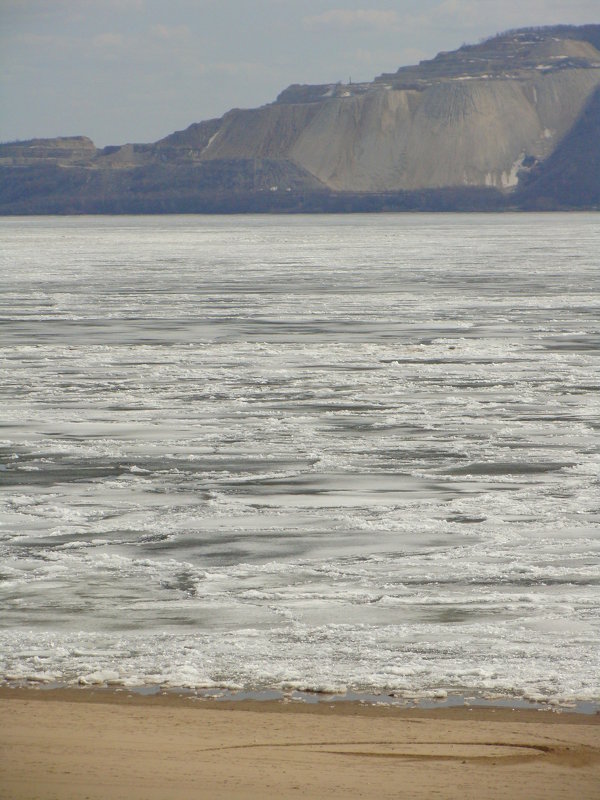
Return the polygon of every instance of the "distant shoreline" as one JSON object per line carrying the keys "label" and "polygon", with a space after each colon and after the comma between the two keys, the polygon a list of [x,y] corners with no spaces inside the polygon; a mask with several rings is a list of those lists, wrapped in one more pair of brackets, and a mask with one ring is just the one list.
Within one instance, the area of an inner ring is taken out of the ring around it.
{"label": "distant shoreline", "polygon": [[69,211],[54,210],[29,212],[17,210],[13,212],[0,209],[0,219],[24,219],[57,217],[64,218],[143,217],[151,218],[155,217],[200,216],[220,217],[229,216],[272,216],[283,217],[308,216],[342,216],[369,215],[373,216],[390,214],[397,215],[419,215],[423,214],[444,215],[483,215],[487,216],[513,214],[526,216],[536,214],[547,216],[554,214],[593,214],[600,213],[600,206],[562,208],[522,208],[511,206],[492,208],[446,208],[424,207],[396,208],[392,207],[370,208],[336,208],[335,206],[324,210],[320,208],[251,208],[212,209],[203,208],[196,210],[165,210],[149,211],[145,210]]}

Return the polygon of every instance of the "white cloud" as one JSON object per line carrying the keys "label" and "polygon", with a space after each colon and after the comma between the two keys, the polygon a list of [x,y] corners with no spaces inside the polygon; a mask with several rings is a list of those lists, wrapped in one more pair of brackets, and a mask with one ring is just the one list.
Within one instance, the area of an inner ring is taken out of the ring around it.
{"label": "white cloud", "polygon": [[494,0],[443,0],[428,16],[433,21],[437,15],[456,21],[467,29],[486,24],[496,30],[534,25],[579,24],[597,22],[599,6],[597,0],[523,0],[503,0],[502,4]]}
{"label": "white cloud", "polygon": [[16,13],[21,17],[30,18],[40,16],[54,16],[66,12],[87,11],[91,13],[98,11],[101,5],[113,12],[143,11],[145,6],[145,0],[102,0],[102,4],[96,0],[0,0],[0,13]]}
{"label": "white cloud", "polygon": [[110,49],[122,47],[125,42],[125,38],[122,34],[107,32],[108,33],[99,34],[92,38],[92,44],[96,47],[102,49]]}
{"label": "white cloud", "polygon": [[268,67],[257,62],[243,61],[218,61],[211,63],[205,64],[205,68],[206,72],[217,73],[224,75],[235,77],[239,76],[262,75],[269,71]]}
{"label": "white cloud", "polygon": [[191,33],[190,29],[186,25],[174,26],[169,26],[162,24],[157,24],[151,27],[151,34],[155,37],[166,41],[179,40],[188,38]]}
{"label": "white cloud", "polygon": [[397,12],[393,10],[367,9],[357,9],[353,10],[336,8],[317,15],[304,17],[303,21],[306,27],[311,29],[326,28],[354,28],[362,29],[369,28],[384,31],[399,27],[400,18]]}

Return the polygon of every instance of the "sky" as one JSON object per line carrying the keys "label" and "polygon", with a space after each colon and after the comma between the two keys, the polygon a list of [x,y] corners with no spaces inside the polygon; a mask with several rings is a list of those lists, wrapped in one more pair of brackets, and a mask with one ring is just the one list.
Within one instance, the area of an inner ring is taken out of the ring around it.
{"label": "sky", "polygon": [[151,142],[198,121],[218,117],[231,108],[256,107],[273,101],[279,92],[292,83],[326,83],[340,81],[365,81],[466,43],[474,43],[503,30],[533,25],[600,23],[600,0],[358,0],[349,3],[342,0],[0,0],[0,141],[69,135],[88,135],[98,147],[129,142]]}

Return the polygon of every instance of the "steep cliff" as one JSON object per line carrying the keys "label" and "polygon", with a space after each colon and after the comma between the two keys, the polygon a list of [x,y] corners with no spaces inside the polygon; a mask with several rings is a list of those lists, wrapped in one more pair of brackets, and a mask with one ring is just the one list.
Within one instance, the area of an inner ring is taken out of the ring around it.
{"label": "steep cliff", "polygon": [[[27,210],[28,196],[37,210],[45,209],[43,198],[48,198],[50,209],[61,210],[59,199],[66,191],[71,205],[74,197],[81,209],[115,208],[146,207],[152,198],[176,211],[178,196],[184,205],[195,195],[210,204],[210,197],[222,200],[224,195],[294,194],[378,194],[416,197],[415,192],[457,191],[459,197],[481,197],[470,190],[502,192],[505,205],[524,203],[528,207],[544,207],[535,200],[539,188],[548,207],[577,206],[578,180],[586,184],[579,205],[597,204],[600,184],[596,158],[578,155],[577,148],[596,153],[600,122],[596,110],[600,78],[600,24],[574,28],[566,26],[510,32],[379,77],[370,83],[287,87],[273,103],[257,109],[230,111],[220,119],[196,123],[153,144],[132,144],[98,150],[84,137],[0,145],[0,211],[11,213]],[[273,198],[262,206],[278,206]]]}

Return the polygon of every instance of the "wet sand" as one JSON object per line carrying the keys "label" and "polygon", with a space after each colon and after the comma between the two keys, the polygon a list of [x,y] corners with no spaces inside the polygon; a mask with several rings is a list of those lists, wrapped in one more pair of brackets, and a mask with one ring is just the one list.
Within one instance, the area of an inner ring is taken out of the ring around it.
{"label": "wet sand", "polygon": [[187,800],[195,797],[210,800],[313,798],[425,799],[528,800],[562,798],[590,800],[600,797],[600,717],[547,711],[476,708],[414,709],[325,702],[313,705],[290,702],[216,702],[171,695],[139,696],[123,691],[10,689],[0,688],[0,799],[5,800],[117,800]]}

